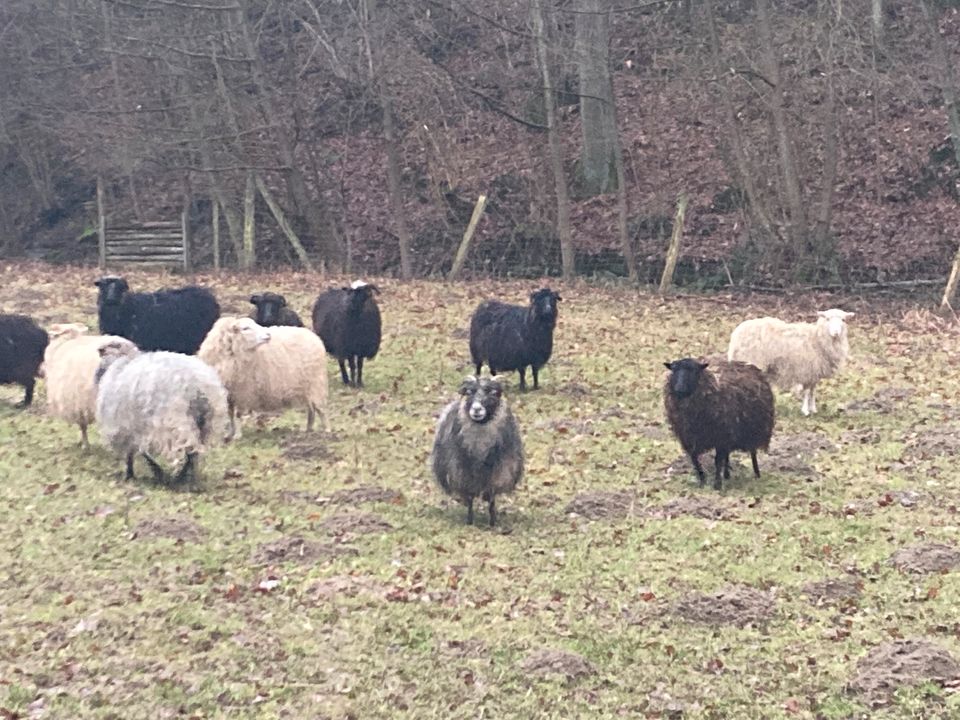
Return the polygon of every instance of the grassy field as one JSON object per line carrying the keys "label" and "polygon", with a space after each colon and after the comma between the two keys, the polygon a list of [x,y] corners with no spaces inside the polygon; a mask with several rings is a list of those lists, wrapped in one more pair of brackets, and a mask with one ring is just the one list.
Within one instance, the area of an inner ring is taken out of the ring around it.
{"label": "grassy field", "polygon": [[[77,429],[45,416],[42,386],[32,410],[14,410],[20,388],[0,387],[0,717],[7,718],[780,718],[943,718],[960,716],[960,696],[954,694],[960,639],[957,531],[960,486],[955,455],[960,444],[960,358],[956,328],[906,304],[843,298],[656,298],[642,291],[553,283],[563,296],[554,353],[538,392],[507,391],[526,440],[527,475],[518,493],[502,502],[502,527],[465,526],[463,510],[433,487],[427,464],[436,415],[469,371],[466,328],[473,305],[491,295],[522,302],[535,283],[411,284],[382,280],[385,338],[380,356],[368,364],[363,392],[342,387],[330,362],[332,434],[305,434],[303,411],[246,419],[243,440],[207,455],[198,492],[122,480],[122,461],[98,446],[84,453]],[[724,350],[730,330],[745,317],[771,312],[789,318],[809,318],[818,305],[858,311],[850,326],[852,358],[845,372],[820,386],[818,417],[803,418],[798,399],[779,393],[774,446],[760,457],[763,479],[753,479],[747,455],[734,455],[734,476],[722,494],[699,487],[664,423],[661,392],[664,360]],[[95,270],[13,266],[5,268],[0,309],[29,313],[43,323],[80,320],[95,326]],[[246,312],[251,291],[281,291],[306,318],[313,296],[329,282],[305,275],[200,277],[216,288],[225,312]],[[154,288],[176,279],[132,273],[133,288]]]}

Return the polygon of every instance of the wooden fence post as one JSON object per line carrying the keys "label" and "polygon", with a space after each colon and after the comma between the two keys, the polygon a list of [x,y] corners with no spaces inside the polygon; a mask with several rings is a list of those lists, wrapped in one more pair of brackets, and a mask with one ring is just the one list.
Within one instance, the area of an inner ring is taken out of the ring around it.
{"label": "wooden fence post", "polygon": [[456,280],[462,270],[465,263],[470,244],[480,219],[484,211],[487,198],[485,194],[481,194],[476,203],[470,221],[459,246],[452,267],[448,276],[448,280]]}
{"label": "wooden fence post", "polygon": [[97,214],[98,230],[98,247],[99,257],[98,264],[101,271],[105,270],[106,266],[106,236],[105,219],[104,196],[102,178],[98,174],[96,185]]}
{"label": "wooden fence post", "polygon": [[189,211],[191,203],[189,195],[185,201],[181,216],[181,227],[183,243],[183,259],[184,271],[188,273],[192,272],[191,242],[190,223]]}
{"label": "wooden fence post", "polygon": [[211,204],[212,210],[212,231],[213,257],[214,271],[220,272],[220,221],[219,216],[220,208],[217,200],[214,197]]}
{"label": "wooden fence post", "polygon": [[669,290],[672,283],[674,273],[680,250],[680,242],[683,231],[685,212],[688,201],[686,194],[681,193],[678,199],[675,219],[670,243],[666,258],[665,265],[659,286],[659,294],[663,295]]}

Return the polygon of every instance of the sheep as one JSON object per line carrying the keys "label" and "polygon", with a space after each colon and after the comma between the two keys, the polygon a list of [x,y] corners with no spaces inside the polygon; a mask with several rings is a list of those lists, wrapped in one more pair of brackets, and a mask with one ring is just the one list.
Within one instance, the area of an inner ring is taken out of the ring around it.
{"label": "sheep", "polygon": [[48,414],[79,426],[81,433],[81,444],[84,449],[89,449],[88,428],[95,420],[97,392],[94,377],[101,360],[99,349],[105,344],[116,343],[127,352],[131,352],[136,348],[130,341],[118,336],[88,335],[86,326],[75,324],[63,324],[50,326],[51,341],[44,355],[44,373]]}
{"label": "sheep", "polygon": [[729,452],[736,450],[750,451],[755,477],[760,478],[757,449],[768,449],[774,426],[774,398],[769,384],[759,369],[747,363],[722,361],[708,363],[700,359],[684,358],[665,364],[669,371],[664,387],[664,405],[671,429],[690,458],[702,488],[706,479],[698,457],[707,450],[715,449],[715,490],[722,490],[721,472],[725,480],[730,478]]}
{"label": "sheep", "polygon": [[123,277],[105,276],[94,282],[99,289],[97,302],[100,333],[120,336],[131,340],[144,352],[163,350],[191,355],[195,354],[208,331],[220,314],[220,308],[213,293],[205,288],[194,286],[143,293],[130,292],[128,283]]}
{"label": "sheep", "polygon": [[[374,358],[379,350],[381,339],[381,314],[373,296],[381,291],[374,285],[358,280],[348,288],[333,288],[326,291],[317,298],[312,311],[313,329],[322,340],[328,353],[337,358],[343,384],[363,387],[363,360]],[[349,378],[346,370],[345,361],[349,363]]]}
{"label": "sheep", "polygon": [[270,292],[252,295],[249,302],[256,307],[248,316],[260,325],[265,327],[274,326],[287,326],[302,327],[303,323],[298,314],[288,307],[284,296]]}
{"label": "sheep", "polygon": [[331,431],[327,404],[328,386],[325,349],[322,341],[309,329],[283,326],[264,328],[249,318],[223,317],[216,322],[198,352],[198,357],[216,369],[228,391],[229,437],[236,440],[241,434],[235,416],[248,411],[275,411],[297,404],[305,405],[307,410],[307,431],[313,430],[315,414],[319,412],[326,431]]}
{"label": "sheep", "polygon": [[520,378],[520,391],[526,391],[526,367],[531,366],[534,390],[539,388],[538,371],[550,360],[553,344],[553,332],[557,321],[558,309],[556,303],[561,300],[560,295],[549,288],[543,288],[530,294],[530,305],[526,307],[512,305],[493,300],[485,301],[479,304],[471,318],[469,346],[472,359],[478,376],[484,362],[488,363],[491,375],[507,370],[517,370]]}
{"label": "sheep", "polygon": [[101,361],[94,376],[97,389],[96,418],[103,443],[126,457],[126,480],[134,477],[134,455],[140,453],[151,469],[156,481],[161,482],[167,477],[154,455],[174,466],[183,455],[185,461],[172,481],[176,483],[195,479],[198,456],[211,445],[225,439],[227,420],[227,392],[214,369],[197,358],[167,351],[141,352],[130,343],[113,341],[100,346]]}
{"label": "sheep", "polygon": [[838,309],[818,311],[817,323],[788,323],[770,316],[748,320],[737,326],[731,335],[727,356],[729,360],[748,362],[760,368],[772,383],[782,388],[799,387],[803,394],[801,413],[806,416],[817,411],[814,393],[817,382],[834,375],[843,365],[849,354],[846,320],[855,314]]}
{"label": "sheep", "polygon": [[460,398],[448,404],[443,410],[438,421],[431,460],[434,477],[442,490],[467,506],[467,524],[474,524],[473,501],[478,496],[488,502],[490,527],[495,526],[497,516],[495,502],[497,495],[512,492],[522,480],[524,463],[523,447],[517,422],[509,407],[499,377],[478,379],[469,375],[460,387]]}
{"label": "sheep", "polygon": [[32,404],[36,379],[39,375],[45,350],[49,341],[48,333],[27,316],[19,314],[0,314],[0,384],[18,384],[24,386],[25,394],[23,400],[15,406],[24,409]]}

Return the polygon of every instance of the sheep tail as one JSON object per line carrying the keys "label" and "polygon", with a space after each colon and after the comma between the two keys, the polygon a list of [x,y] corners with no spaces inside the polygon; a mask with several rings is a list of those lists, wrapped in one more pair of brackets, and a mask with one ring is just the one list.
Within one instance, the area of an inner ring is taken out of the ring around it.
{"label": "sheep tail", "polygon": [[197,392],[189,403],[189,412],[196,425],[201,443],[205,445],[207,443],[211,428],[211,421],[213,412],[213,408],[208,398],[203,393]]}

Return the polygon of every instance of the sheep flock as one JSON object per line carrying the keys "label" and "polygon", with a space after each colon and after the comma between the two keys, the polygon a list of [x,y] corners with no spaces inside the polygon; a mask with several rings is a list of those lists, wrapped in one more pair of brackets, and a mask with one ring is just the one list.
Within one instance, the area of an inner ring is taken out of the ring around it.
{"label": "sheep flock", "polygon": [[[311,327],[306,327],[283,295],[259,288],[248,298],[254,309],[241,315],[225,315],[213,289],[196,286],[133,292],[123,277],[107,276],[95,280],[99,334],[80,323],[57,322],[44,329],[24,314],[0,314],[0,382],[24,387],[23,407],[32,403],[36,381],[42,379],[47,413],[80,428],[82,447],[89,449],[88,428],[97,424],[102,442],[125,461],[125,477],[134,477],[134,460],[140,456],[158,481],[182,482],[197,479],[201,457],[218,443],[241,442],[241,417],[299,407],[306,412],[306,431],[313,431],[317,415],[326,434],[351,421],[328,393],[329,359],[336,359],[343,385],[363,388],[365,363],[380,354],[383,330],[378,287],[363,281],[319,291],[310,311]],[[846,322],[854,314],[836,308],[820,311],[813,322],[789,322],[769,317],[747,319],[735,327],[722,356],[713,348],[691,348],[685,357],[666,362],[667,375],[656,369],[665,358],[648,360],[644,386],[661,389],[664,417],[703,485],[705,478],[700,456],[713,450],[717,491],[731,478],[730,452],[749,452],[755,478],[760,478],[759,451],[768,449],[775,427],[775,398],[771,386],[801,392],[803,417],[818,412],[814,392],[817,384],[842,370],[850,350]],[[524,474],[523,427],[510,406],[507,371],[516,371],[526,406],[536,402],[536,393],[527,394],[526,368],[532,371],[532,391],[557,393],[549,381],[541,391],[540,377],[554,353],[561,295],[547,287],[529,291],[527,306],[486,298],[464,322],[470,337],[457,366],[474,371],[438,413],[429,465],[439,489],[467,506],[467,521],[473,523],[476,498],[488,504],[490,525],[497,523],[496,497],[516,491]],[[381,383],[376,390],[383,398],[390,390]],[[491,375],[480,375],[486,364]]]}

